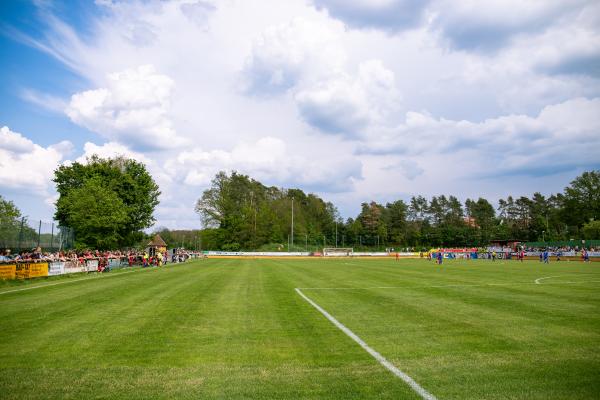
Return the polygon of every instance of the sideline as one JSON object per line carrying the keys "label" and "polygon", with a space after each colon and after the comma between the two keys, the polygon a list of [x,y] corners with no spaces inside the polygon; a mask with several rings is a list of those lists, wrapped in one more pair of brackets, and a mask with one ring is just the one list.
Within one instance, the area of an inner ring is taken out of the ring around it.
{"label": "sideline", "polygon": [[53,286],[70,283],[87,280],[102,279],[109,278],[114,276],[118,276],[130,273],[136,272],[139,270],[134,270],[132,271],[128,271],[112,274],[107,276],[103,275],[99,277],[88,277],[71,280],[69,280],[53,283],[42,285],[28,287],[16,289],[5,291],[0,291],[0,295],[10,293],[21,291],[29,290]]}
{"label": "sideline", "polygon": [[337,327],[358,344],[383,366],[407,384],[425,400],[437,400],[436,397],[431,394],[405,373],[399,369],[386,359],[379,353],[372,348],[353,332],[341,323],[325,310],[305,295],[300,288],[295,288],[295,291],[304,299],[315,308]]}

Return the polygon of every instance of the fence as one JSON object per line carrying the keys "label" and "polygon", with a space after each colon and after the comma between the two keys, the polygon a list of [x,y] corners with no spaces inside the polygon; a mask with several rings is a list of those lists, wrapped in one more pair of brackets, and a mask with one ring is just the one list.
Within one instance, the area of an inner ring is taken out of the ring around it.
{"label": "fence", "polygon": [[[105,272],[111,270],[145,265],[142,261],[142,255],[130,256],[86,258],[81,257],[77,258],[58,260],[16,260],[0,262],[0,280],[5,280],[26,279],[61,275],[68,274],[92,272],[98,272],[102,269]],[[188,253],[184,259],[178,259],[175,261],[168,260],[167,264],[179,263],[200,257],[200,254],[194,253]]]}
{"label": "fence", "polygon": [[29,221],[24,217],[19,220],[13,221],[0,220],[0,249],[10,249],[14,251],[29,250],[40,246],[44,251],[68,250],[74,248],[74,233],[71,228],[58,225],[56,222],[46,222],[39,220]]}

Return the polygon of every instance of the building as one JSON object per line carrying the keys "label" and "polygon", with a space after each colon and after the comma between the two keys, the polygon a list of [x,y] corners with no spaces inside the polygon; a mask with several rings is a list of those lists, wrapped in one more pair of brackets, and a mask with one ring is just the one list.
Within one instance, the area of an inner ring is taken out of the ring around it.
{"label": "building", "polygon": [[167,251],[167,245],[166,243],[159,234],[156,234],[152,240],[147,244],[147,251],[150,256],[154,256],[155,254],[159,252],[163,254]]}

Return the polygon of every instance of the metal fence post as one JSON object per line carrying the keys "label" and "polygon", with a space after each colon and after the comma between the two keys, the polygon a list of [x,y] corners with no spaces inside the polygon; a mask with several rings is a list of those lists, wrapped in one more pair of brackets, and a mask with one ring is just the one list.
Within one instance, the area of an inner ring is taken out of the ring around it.
{"label": "metal fence post", "polygon": [[52,223],[51,236],[51,242],[50,249],[53,249],[53,244],[54,228],[54,223]]}

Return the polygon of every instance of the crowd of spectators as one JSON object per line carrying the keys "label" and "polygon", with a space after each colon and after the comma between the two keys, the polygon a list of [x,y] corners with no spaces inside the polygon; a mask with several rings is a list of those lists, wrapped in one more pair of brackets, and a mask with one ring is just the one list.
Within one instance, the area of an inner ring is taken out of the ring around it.
{"label": "crowd of spectators", "polygon": [[[0,262],[40,262],[44,261],[49,262],[65,262],[69,261],[82,263],[88,260],[99,260],[99,262],[107,262],[111,259],[116,259],[126,262],[130,265],[158,265],[159,261],[157,255],[151,255],[146,251],[131,250],[127,251],[109,251],[89,250],[77,251],[73,250],[52,252],[44,251],[39,247],[30,250],[18,252],[13,254],[10,249],[5,249],[0,252]],[[160,263],[173,262],[181,262],[185,261],[191,257],[196,257],[200,254],[183,249],[176,249],[164,254],[159,253],[161,257]]]}
{"label": "crowd of spectators", "polygon": [[[565,253],[572,252],[577,253],[581,253],[584,249],[578,246],[549,246],[545,247],[525,247],[523,251],[530,252],[537,252],[548,251],[557,253],[558,252]],[[591,252],[599,252],[600,248],[591,247],[586,251]]]}

